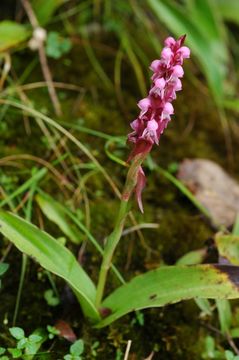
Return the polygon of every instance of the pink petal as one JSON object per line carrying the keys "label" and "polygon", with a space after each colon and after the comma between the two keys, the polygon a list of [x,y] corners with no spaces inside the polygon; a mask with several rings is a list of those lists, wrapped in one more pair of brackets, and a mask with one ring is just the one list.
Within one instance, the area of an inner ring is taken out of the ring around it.
{"label": "pink petal", "polygon": [[164,78],[160,78],[155,81],[155,86],[160,89],[163,89],[165,86],[166,82]]}
{"label": "pink petal", "polygon": [[174,90],[177,91],[183,90],[182,89],[182,84],[180,79],[177,79],[177,82],[176,82]]}
{"label": "pink petal", "polygon": [[136,119],[130,123],[131,128],[136,131],[138,130],[139,126],[139,121],[140,120]]}
{"label": "pink petal", "polygon": [[174,46],[176,42],[176,41],[173,37],[169,37],[167,38],[166,38],[164,42],[165,46],[170,47]]}
{"label": "pink petal", "polygon": [[155,72],[157,71],[161,63],[161,61],[159,60],[155,60],[151,63],[150,68],[151,70]]}
{"label": "pink petal", "polygon": [[180,51],[183,58],[189,58],[190,56],[190,49],[188,47],[184,46],[180,48],[179,51]]}
{"label": "pink petal", "polygon": [[148,98],[143,98],[145,99],[141,99],[138,103],[138,107],[143,111],[146,112],[150,106],[151,104],[150,99]]}
{"label": "pink petal", "polygon": [[184,73],[183,69],[181,65],[175,65],[173,68],[173,75],[174,75],[180,78],[183,77]]}
{"label": "pink petal", "polygon": [[150,131],[154,131],[158,129],[158,124],[154,119],[149,121],[148,121],[147,125],[147,129]]}
{"label": "pink petal", "polygon": [[163,48],[163,49],[161,53],[161,57],[165,60],[167,61],[170,60],[173,54],[172,50],[168,47],[167,47]]}
{"label": "pink petal", "polygon": [[163,113],[166,115],[170,115],[174,113],[174,109],[171,103],[167,102],[167,104],[166,102],[164,106]]}

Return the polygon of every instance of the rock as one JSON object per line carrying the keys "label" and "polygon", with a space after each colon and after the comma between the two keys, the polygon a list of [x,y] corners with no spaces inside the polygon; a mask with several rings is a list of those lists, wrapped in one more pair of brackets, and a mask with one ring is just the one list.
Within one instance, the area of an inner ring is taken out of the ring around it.
{"label": "rock", "polygon": [[204,159],[185,159],[181,164],[179,168],[178,177],[189,189],[197,199],[209,212],[213,223],[228,227],[232,226],[239,211],[239,184],[224,171],[219,165],[212,161]]}

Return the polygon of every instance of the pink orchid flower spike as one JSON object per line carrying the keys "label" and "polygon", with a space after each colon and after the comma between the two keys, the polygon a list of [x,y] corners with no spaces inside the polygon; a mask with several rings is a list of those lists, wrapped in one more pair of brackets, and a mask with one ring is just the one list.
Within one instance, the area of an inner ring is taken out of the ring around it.
{"label": "pink orchid flower spike", "polygon": [[148,96],[137,103],[140,110],[138,118],[131,123],[132,132],[128,135],[128,141],[133,143],[133,147],[128,160],[133,162],[137,157],[137,171],[134,172],[136,177],[134,190],[140,210],[143,212],[143,208],[141,194],[146,182],[145,176],[142,168],[138,161],[140,155],[143,161],[152,148],[154,144],[158,145],[161,136],[168,124],[174,112],[172,102],[176,97],[176,93],[182,89],[182,83],[180,79],[184,76],[184,71],[182,66],[185,59],[190,57],[190,49],[184,45],[185,35],[176,40],[172,37],[168,37],[164,43],[165,47],[161,50],[161,58],[153,61],[149,68],[153,71],[152,80],[152,84]]}

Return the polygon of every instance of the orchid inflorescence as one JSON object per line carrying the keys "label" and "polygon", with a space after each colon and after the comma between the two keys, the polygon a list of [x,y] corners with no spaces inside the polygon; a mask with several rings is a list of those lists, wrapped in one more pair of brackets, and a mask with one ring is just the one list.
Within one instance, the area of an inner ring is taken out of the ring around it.
{"label": "orchid inflorescence", "polygon": [[[134,145],[130,155],[129,160],[133,160],[141,154],[142,161],[151,150],[153,144],[158,144],[161,135],[171,119],[171,115],[175,113],[171,102],[176,98],[176,92],[182,90],[182,84],[180,79],[184,74],[182,66],[185,58],[189,58],[190,54],[190,49],[184,45],[185,35],[176,40],[172,37],[168,37],[164,42],[165,46],[162,50],[160,60],[154,60],[151,64],[150,68],[153,72],[152,78],[152,85],[147,97],[138,102],[138,106],[141,110],[139,116],[131,124],[133,131],[128,136],[128,141],[133,143]],[[136,197],[141,211],[143,211],[141,196],[142,189],[145,185],[145,176],[142,167],[138,165],[137,174],[137,180],[135,186]]]}

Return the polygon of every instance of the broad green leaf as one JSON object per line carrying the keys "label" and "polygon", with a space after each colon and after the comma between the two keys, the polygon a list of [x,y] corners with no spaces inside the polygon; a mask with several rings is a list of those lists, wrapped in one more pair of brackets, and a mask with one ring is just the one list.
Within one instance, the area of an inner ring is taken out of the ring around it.
{"label": "broad green leaf", "polygon": [[[187,253],[177,260],[176,265],[192,265],[201,264],[205,258],[207,253],[206,247],[201,249],[195,250]],[[198,298],[199,299],[195,299],[195,301],[198,306],[203,313],[210,315],[212,314],[210,303],[208,299],[204,299]]]}
{"label": "broad green leaf", "polygon": [[73,290],[82,306],[85,315],[95,321],[99,318],[98,312],[94,305],[95,295],[95,286],[90,278],[85,271],[84,271],[70,251],[58,242],[51,236],[28,222],[13,214],[0,210],[0,232],[10,240],[21,251],[32,257],[38,261],[42,267],[66,280]]}
{"label": "broad green leaf", "polygon": [[230,234],[226,235],[222,233],[218,233],[215,237],[215,241],[219,254],[224,258],[228,260],[231,264],[235,265],[239,265],[239,236],[237,235]]}
{"label": "broad green leaf", "polygon": [[8,49],[18,45],[24,41],[28,38],[30,33],[28,29],[25,26],[12,21],[6,20],[1,22],[0,23],[0,52],[2,52],[8,50]]}
{"label": "broad green leaf", "polygon": [[136,277],[128,283],[118,288],[103,301],[102,308],[111,313],[96,326],[101,327],[108,325],[119,318],[128,313],[137,310],[154,307],[161,307],[166,305],[193,298],[230,299],[239,297],[238,279],[239,275],[239,267],[230,266],[208,265],[183,266],[168,266],[157,269]]}
{"label": "broad green leaf", "polygon": [[63,3],[69,1],[67,0],[33,0],[32,2],[32,6],[34,11],[41,26],[43,26],[47,24],[51,19],[54,13]]}
{"label": "broad green leaf", "polygon": [[[171,1],[165,0],[148,0],[148,3],[159,19],[177,36],[185,34],[187,35],[187,44],[191,49],[193,54],[197,57],[206,76],[212,92],[217,103],[220,103],[223,97],[223,83],[226,73],[227,51],[224,42],[219,37],[215,39],[215,29],[206,35],[204,30],[202,30],[203,27],[198,19],[194,19],[188,10]],[[214,35],[210,37],[210,33]]]}
{"label": "broad green leaf", "polygon": [[77,244],[79,244],[82,240],[82,234],[78,231],[77,230],[73,224],[69,222],[69,217],[67,217],[65,212],[62,210],[62,206],[59,206],[58,202],[56,201],[51,197],[44,194],[38,194],[36,197],[37,202],[39,205],[42,211],[48,219],[55,223],[68,238],[73,242]]}

